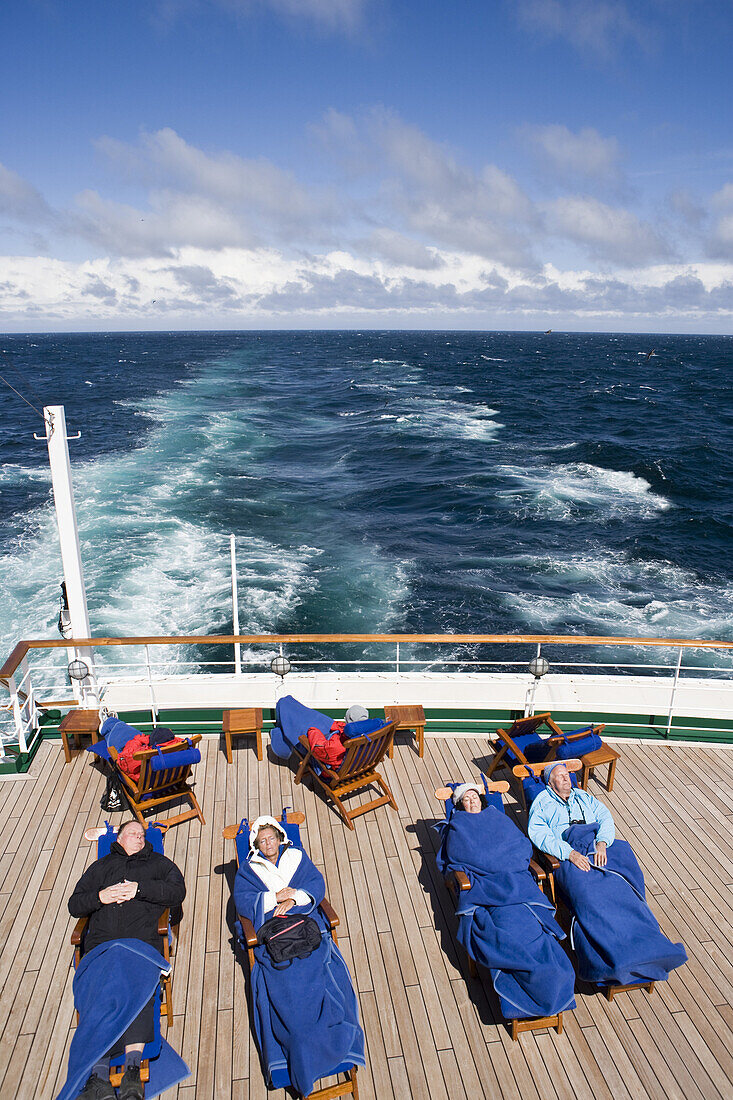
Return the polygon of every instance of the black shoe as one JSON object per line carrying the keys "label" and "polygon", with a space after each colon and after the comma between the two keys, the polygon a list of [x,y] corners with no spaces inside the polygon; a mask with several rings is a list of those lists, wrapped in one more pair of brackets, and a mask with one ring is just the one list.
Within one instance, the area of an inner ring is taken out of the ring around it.
{"label": "black shoe", "polygon": [[123,1075],[118,1094],[118,1100],[144,1100],[144,1087],[141,1080],[140,1067],[131,1065],[126,1068]]}
{"label": "black shoe", "polygon": [[92,1075],[88,1079],[84,1088],[80,1094],[78,1094],[77,1100],[115,1100],[115,1091],[108,1079],[103,1079],[96,1075]]}

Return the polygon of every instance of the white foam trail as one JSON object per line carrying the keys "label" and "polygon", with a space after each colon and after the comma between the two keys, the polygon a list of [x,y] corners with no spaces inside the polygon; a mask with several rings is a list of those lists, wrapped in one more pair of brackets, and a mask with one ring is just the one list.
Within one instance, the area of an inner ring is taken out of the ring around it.
{"label": "white foam trail", "polygon": [[496,495],[516,507],[518,515],[537,515],[557,520],[569,520],[591,513],[597,513],[603,521],[631,515],[640,518],[648,518],[671,507],[671,502],[664,497],[652,492],[650,483],[645,479],[630,472],[609,470],[584,463],[572,463],[550,467],[525,468],[513,466],[502,466],[496,471],[517,481],[517,487],[498,491]]}
{"label": "white foam trail", "polygon": [[707,584],[688,571],[667,561],[639,561],[622,551],[599,550],[594,553],[569,554],[565,557],[536,557],[525,555],[512,559],[512,566],[523,565],[534,574],[540,573],[550,586],[553,582],[564,590],[562,595],[543,595],[535,591],[506,593],[502,599],[527,628],[541,632],[583,633],[622,636],[658,636],[721,639],[730,638],[733,618],[733,586]]}
{"label": "white foam trail", "polygon": [[416,398],[407,402],[403,413],[397,419],[400,430],[413,432],[430,436],[475,441],[491,441],[503,425],[491,418],[498,414],[496,410],[477,403],[464,403],[436,396],[430,396],[423,398]]}

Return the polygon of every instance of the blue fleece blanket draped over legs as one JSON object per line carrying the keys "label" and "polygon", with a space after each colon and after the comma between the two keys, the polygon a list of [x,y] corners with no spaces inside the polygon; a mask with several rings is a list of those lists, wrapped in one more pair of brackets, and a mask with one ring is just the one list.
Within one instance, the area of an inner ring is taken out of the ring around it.
{"label": "blue fleece blanket draped over legs", "polygon": [[[254,949],[257,963],[252,972],[251,981],[255,1031],[267,1077],[271,1083],[286,1071],[293,1086],[305,1096],[311,1092],[315,1081],[330,1074],[343,1064],[365,1066],[363,1031],[359,1024],[356,997],[346,963],[331,937],[326,920],[317,908],[324,896],[324,878],[305,853],[289,884],[292,888],[305,890],[313,899],[312,905],[291,907],[289,913],[306,913],[316,919],[322,929],[321,944],[309,957],[276,966],[264,945]],[[264,920],[264,883],[244,861],[238,869],[234,887],[234,899],[237,912],[247,917],[258,930]]]}
{"label": "blue fleece blanket draped over legs", "polygon": [[559,941],[566,937],[553,917],[554,909],[540,890],[528,868],[533,846],[504,813],[490,806],[477,814],[456,811],[449,821],[438,825],[443,841],[437,857],[438,867],[442,875],[459,869],[468,875],[472,888],[460,895],[458,911],[458,939],[472,958],[489,969],[505,1019],[549,1016],[574,1006],[574,970]]}
{"label": "blue fleece blanket draped over legs", "polygon": [[634,984],[667,980],[670,971],[686,962],[687,954],[682,944],[673,944],[662,932],[646,901],[643,874],[629,843],[617,839],[607,848],[607,868],[595,868],[593,860],[598,823],[570,826],[562,836],[575,850],[587,855],[591,861],[591,871],[581,871],[568,860],[563,861],[555,875],[556,884],[573,916],[571,938],[577,957],[579,978],[597,985]]}
{"label": "blue fleece blanket draped over legs", "polygon": [[[157,990],[161,974],[169,972],[170,966],[154,948],[137,939],[117,939],[100,944],[83,957],[76,971],[73,982],[74,1004],[79,1013],[79,1022],[70,1046],[67,1079],[56,1100],[73,1100],[83,1088],[95,1064],[114,1048],[117,1042]],[[161,1040],[160,1055],[150,1060],[150,1079],[145,1088],[146,1100],[151,1099],[190,1075],[190,1069],[165,1040]]]}

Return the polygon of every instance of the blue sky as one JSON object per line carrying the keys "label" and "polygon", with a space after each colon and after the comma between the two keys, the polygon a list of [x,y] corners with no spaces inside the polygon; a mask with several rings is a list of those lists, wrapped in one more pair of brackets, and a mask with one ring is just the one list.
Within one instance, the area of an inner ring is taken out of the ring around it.
{"label": "blue sky", "polygon": [[730,332],[733,313],[733,147],[730,64],[733,53],[733,0],[482,0],[158,0],[94,3],[89,0],[5,0],[0,13],[3,104],[0,119],[0,330],[284,327],[553,328],[612,330]]}

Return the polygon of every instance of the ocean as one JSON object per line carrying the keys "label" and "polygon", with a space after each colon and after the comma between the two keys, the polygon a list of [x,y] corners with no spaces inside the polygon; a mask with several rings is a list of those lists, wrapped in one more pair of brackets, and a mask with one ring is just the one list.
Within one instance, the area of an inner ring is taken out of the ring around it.
{"label": "ocean", "polygon": [[[229,534],[236,535],[241,632],[533,632],[733,638],[733,404],[730,381],[733,339],[725,337],[390,331],[5,335],[0,338],[0,372],[34,405],[65,404],[69,433],[82,432],[70,447],[91,622],[98,636],[231,632]],[[4,657],[19,638],[55,637],[61,568],[44,443],[32,437],[44,427],[36,413],[0,384],[0,633]]]}

